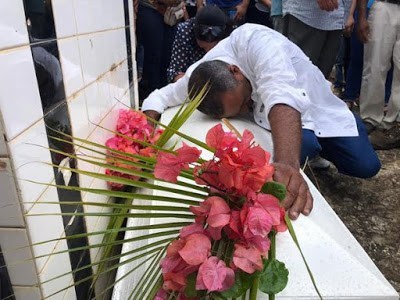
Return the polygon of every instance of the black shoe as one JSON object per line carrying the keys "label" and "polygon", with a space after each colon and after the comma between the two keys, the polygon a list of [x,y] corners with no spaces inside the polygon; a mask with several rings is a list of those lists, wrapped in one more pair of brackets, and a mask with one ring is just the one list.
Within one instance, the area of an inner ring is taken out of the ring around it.
{"label": "black shoe", "polygon": [[368,135],[373,132],[376,128],[376,125],[375,127],[372,123],[365,121],[363,121],[364,125]]}
{"label": "black shoe", "polygon": [[400,148],[400,125],[396,125],[391,128],[387,130],[383,130],[377,129],[372,132],[369,136],[369,139],[371,143],[375,150],[387,150],[395,148]]}

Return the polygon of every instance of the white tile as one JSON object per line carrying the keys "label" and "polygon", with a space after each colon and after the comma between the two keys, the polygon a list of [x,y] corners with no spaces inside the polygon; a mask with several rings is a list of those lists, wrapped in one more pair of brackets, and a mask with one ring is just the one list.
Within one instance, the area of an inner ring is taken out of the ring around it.
{"label": "white tile", "polygon": [[74,9],[74,5],[73,1],[69,0],[52,0],[52,6],[55,25],[56,30],[58,39],[71,36],[76,35],[77,32],[76,27],[76,23]]}
{"label": "white tile", "polygon": [[10,141],[19,134],[43,116],[42,108],[33,61],[29,46],[23,48],[4,52],[0,52],[0,110],[3,116],[3,120],[8,141]]}
{"label": "white tile", "polygon": [[[66,252],[52,255],[49,260],[46,264],[45,268],[39,273],[43,295],[45,298],[48,297],[52,300],[60,300],[64,299],[66,291],[64,289],[74,284],[71,272],[71,265],[69,257],[69,254]],[[66,242],[57,245],[55,249],[55,253],[60,252],[66,250]],[[59,276],[62,277],[55,278]]]}
{"label": "white tile", "polygon": [[102,30],[112,29],[119,28],[125,26],[124,12],[124,8],[123,1],[107,0],[74,0],[75,13],[77,26],[77,30],[78,34],[101,31]]}
{"label": "white tile", "polygon": [[[103,119],[105,117],[112,107],[112,100],[110,96],[109,87],[109,83],[102,81],[97,81],[85,88],[87,108],[88,112],[89,121],[92,125],[92,129],[99,125]],[[100,142],[99,140],[95,142]]]}
{"label": "white tile", "polygon": [[84,35],[78,37],[81,61],[81,65],[83,73],[84,84],[87,85],[91,83],[107,72],[114,68],[127,57],[126,49],[125,34],[124,28],[123,29],[115,30]]}
{"label": "white tile", "polygon": [[35,285],[37,282],[37,278],[35,266],[32,260],[32,254],[30,248],[28,247],[30,243],[25,229],[7,228],[0,228],[0,242],[10,278],[12,285]]}
{"label": "white tile", "polygon": [[[50,153],[44,124],[43,120],[41,120],[9,143],[10,154],[17,179],[18,185],[24,205],[26,211],[28,211],[32,205],[39,197],[46,188],[46,184],[51,182],[54,178],[53,168],[45,163],[51,163]],[[29,182],[26,180],[30,180],[42,183],[43,184]]]}
{"label": "white tile", "polygon": [[24,227],[24,222],[21,210],[20,204],[17,193],[15,180],[11,169],[10,162],[9,158],[0,158],[0,189],[1,193],[0,218],[0,227]]}
{"label": "white tile", "polygon": [[42,299],[39,288],[37,287],[17,286],[13,286],[13,290],[15,295],[15,298],[18,300],[38,300]]}
{"label": "white tile", "polygon": [[66,292],[64,297],[63,300],[75,300],[77,299],[76,292],[74,287],[70,287],[72,288],[69,288]]}
{"label": "white tile", "polygon": [[[58,198],[57,189],[54,187],[49,187],[32,207],[26,216],[27,227],[29,230],[29,234],[32,245],[34,256],[37,257],[35,260],[38,271],[41,272],[49,258],[49,254],[53,252],[56,245],[57,241],[48,242],[43,244],[37,244],[39,243],[49,241],[54,239],[58,239],[64,234],[64,228],[62,218],[59,214],[61,213],[60,204],[51,204],[48,202],[58,202]],[[44,257],[39,257],[44,255]],[[46,230],[42,229],[46,228]]]}
{"label": "white tile", "polygon": [[118,101],[122,102],[122,98],[128,91],[129,93],[129,82],[128,69],[127,60],[126,60],[122,63],[116,68],[110,72],[109,80],[110,84],[110,89],[111,97],[114,103]]}
{"label": "white tile", "polygon": [[0,49],[9,48],[29,43],[29,41],[25,19],[24,9],[22,0],[1,0],[0,19]]}
{"label": "white tile", "polygon": [[[88,137],[92,129],[91,130],[92,125],[89,122],[88,112],[87,111],[86,96],[84,91],[82,91],[67,100],[68,107],[70,118],[71,125],[72,129],[72,135],[75,137],[84,139]],[[76,143],[80,143],[77,140]]]}
{"label": "white tile", "polygon": [[61,39],[58,42],[58,46],[59,52],[63,75],[65,88],[66,98],[68,98],[82,88],[84,84],[83,79],[81,67],[81,61],[79,51],[79,46],[77,37],[71,37],[73,38]]}
{"label": "white tile", "polygon": [[5,133],[3,128],[1,114],[0,116],[0,156],[8,156],[8,153],[6,143],[4,137],[4,135]]}

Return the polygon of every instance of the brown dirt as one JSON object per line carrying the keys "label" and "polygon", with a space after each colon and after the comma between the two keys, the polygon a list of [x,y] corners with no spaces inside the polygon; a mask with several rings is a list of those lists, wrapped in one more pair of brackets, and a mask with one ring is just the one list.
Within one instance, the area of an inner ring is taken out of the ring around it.
{"label": "brown dirt", "polygon": [[335,211],[372,259],[397,292],[400,292],[400,173],[400,148],[388,151],[377,151],[382,163],[382,168],[378,175],[371,179],[365,180],[339,174],[335,168],[331,168],[327,171],[316,171],[312,172],[307,168],[306,173],[316,185]]}

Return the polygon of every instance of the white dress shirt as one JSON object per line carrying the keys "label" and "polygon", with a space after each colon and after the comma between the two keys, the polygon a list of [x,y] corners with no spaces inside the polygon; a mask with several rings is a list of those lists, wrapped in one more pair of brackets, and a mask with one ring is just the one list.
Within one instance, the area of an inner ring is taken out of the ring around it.
{"label": "white dress shirt", "polygon": [[252,88],[252,99],[254,103],[254,120],[260,126],[270,130],[268,115],[271,108],[277,104],[287,104],[301,113],[302,124],[303,128],[313,130],[318,137],[358,136],[358,133],[354,116],[343,101],[336,97],[331,91],[330,83],[326,80],[318,68],[314,66],[300,48],[279,33],[264,26],[252,24],[244,24],[231,33],[229,37],[221,41],[199,61],[189,67],[184,76],[176,82],[153,92],[149,96],[143,103],[142,110],[153,110],[162,113],[166,108],[182,104],[188,96],[188,81],[193,70],[202,62],[212,60],[220,60],[238,66],[245,76],[250,81]]}

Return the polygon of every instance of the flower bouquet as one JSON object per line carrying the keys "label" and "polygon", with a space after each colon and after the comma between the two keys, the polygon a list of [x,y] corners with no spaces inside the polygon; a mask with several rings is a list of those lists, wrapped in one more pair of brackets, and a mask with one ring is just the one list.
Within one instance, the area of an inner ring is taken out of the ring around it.
{"label": "flower bouquet", "polygon": [[254,135],[246,129],[241,137],[232,132],[225,132],[220,123],[209,130],[206,137],[206,144],[214,150],[212,159],[205,161],[200,158],[201,151],[195,147],[191,147],[185,144],[174,153],[158,152],[154,173],[156,178],[175,183],[179,174],[183,171],[191,174],[197,184],[206,186],[209,193],[199,206],[190,206],[190,211],[195,215],[195,222],[182,228],[178,238],[169,245],[166,251],[166,256],[161,262],[163,284],[155,299],[227,299],[240,297],[250,290],[250,299],[256,299],[257,289],[272,295],[284,289],[288,280],[288,271],[283,264],[275,259],[275,234],[286,230],[285,212],[277,197],[284,198],[284,187],[272,182],[273,168],[269,163],[270,154],[253,142]]}
{"label": "flower bouquet", "polygon": [[[68,236],[68,240],[97,235],[102,236],[101,242],[76,249],[83,250],[101,248],[103,255],[88,264],[72,270],[72,275],[88,268],[93,269],[93,274],[70,285],[88,284],[92,290],[101,276],[113,274],[117,268],[128,265],[130,269],[127,274],[112,281],[96,293],[96,298],[101,299],[128,275],[137,278],[127,299],[233,299],[238,297],[256,299],[258,289],[272,298],[286,286],[288,279],[288,271],[283,264],[275,259],[275,235],[288,229],[295,243],[299,247],[289,220],[280,204],[285,197],[285,187],[272,181],[274,169],[269,163],[270,155],[253,141],[253,134],[246,129],[241,136],[233,127],[228,133],[219,124],[209,130],[204,143],[179,131],[180,126],[189,118],[202,99],[203,90],[197,97],[181,108],[168,125],[164,125],[154,120],[150,121],[163,127],[165,131],[157,130],[149,124],[149,118],[140,112],[129,110],[121,110],[115,131],[99,127],[114,134],[104,145],[58,132],[53,140],[62,140],[81,149],[104,155],[78,155],[50,149],[54,152],[107,170],[101,173],[61,166],[60,169],[106,181],[111,189],[41,183],[62,189],[96,194],[106,197],[105,201],[77,202],[64,201],[62,205],[102,207],[104,211],[93,214],[82,210],[62,213],[61,216],[104,217],[110,220],[106,228],[100,228],[96,231]],[[172,136],[178,136],[195,147],[184,143],[180,148],[168,147],[167,143]],[[121,253],[119,246],[129,243],[134,244],[134,249]],[[209,161],[200,157],[203,150],[213,155]],[[136,220],[133,226],[125,225],[125,219]],[[135,233],[119,239],[121,233]],[[56,255],[66,251],[54,251],[50,255]],[[47,281],[57,280],[67,272]],[[61,205],[59,202],[45,202],[49,204]],[[52,295],[65,291],[67,286]],[[67,252],[78,251],[72,247]],[[39,243],[55,242],[51,240]],[[312,276],[306,263],[312,282]],[[157,218],[157,222],[149,221]]]}

